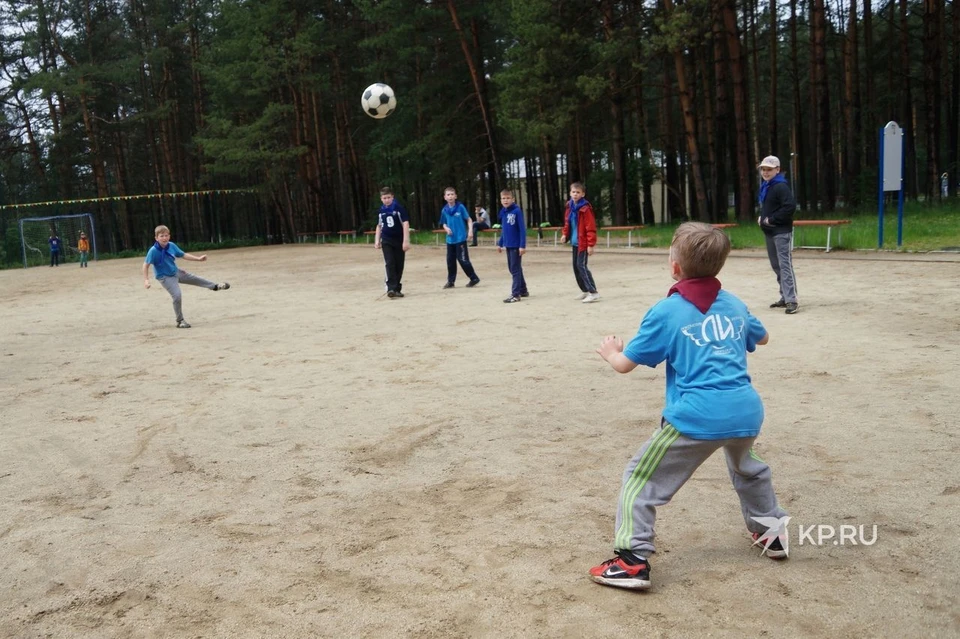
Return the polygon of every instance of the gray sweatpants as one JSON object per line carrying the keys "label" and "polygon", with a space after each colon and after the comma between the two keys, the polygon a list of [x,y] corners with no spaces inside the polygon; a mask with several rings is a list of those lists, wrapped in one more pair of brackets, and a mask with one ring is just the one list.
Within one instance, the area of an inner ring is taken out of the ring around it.
{"label": "gray sweatpants", "polygon": [[182,293],[179,285],[180,283],[202,287],[214,290],[216,289],[216,283],[194,275],[181,269],[178,269],[177,278],[169,277],[157,278],[161,284],[173,299],[173,306],[175,313],[177,323],[183,321],[182,306]]}
{"label": "gray sweatpants", "polygon": [[781,296],[786,303],[797,303],[797,289],[795,275],[792,263],[792,233],[783,233],[771,236],[765,235],[767,252],[771,267],[776,274]]}
{"label": "gray sweatpants", "polygon": [[717,450],[723,447],[730,476],[740,500],[742,512],[748,530],[763,534],[768,528],[752,520],[751,517],[784,517],[787,513],[778,505],[771,478],[771,469],[753,451],[754,437],[713,440],[694,440],[683,435],[670,424],[665,422],[640,449],[625,468],[616,519],[615,550],[629,550],[637,555],[645,557],[654,552],[654,527],[657,507],[668,503],[699,466]]}

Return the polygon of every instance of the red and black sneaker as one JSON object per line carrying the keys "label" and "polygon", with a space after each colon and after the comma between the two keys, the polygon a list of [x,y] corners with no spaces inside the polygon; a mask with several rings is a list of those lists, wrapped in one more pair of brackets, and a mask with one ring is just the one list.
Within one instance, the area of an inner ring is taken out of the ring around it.
{"label": "red and black sneaker", "polygon": [[752,533],[753,545],[763,545],[764,547],[761,554],[776,560],[788,558],[788,552],[782,544],[779,536],[768,542],[767,538],[761,539],[762,535],[759,533]]}
{"label": "red and black sneaker", "polygon": [[628,551],[618,550],[614,552],[616,556],[590,569],[590,575],[595,582],[605,585],[622,588],[642,590],[651,587],[650,574],[650,566],[647,560],[635,556]]}

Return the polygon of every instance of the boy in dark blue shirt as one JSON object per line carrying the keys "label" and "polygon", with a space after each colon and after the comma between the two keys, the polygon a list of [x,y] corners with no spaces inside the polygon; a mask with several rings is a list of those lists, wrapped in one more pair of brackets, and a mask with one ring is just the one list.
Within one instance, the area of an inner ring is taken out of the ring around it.
{"label": "boy in dark blue shirt", "polygon": [[678,228],[671,243],[669,262],[672,278],[677,281],[665,298],[648,310],[635,337],[625,346],[617,336],[606,336],[597,352],[619,373],[628,373],[641,364],[652,368],[666,362],[666,402],[658,429],[629,462],[624,472],[616,519],[615,557],[591,569],[589,574],[598,583],[622,588],[645,589],[650,587],[649,555],[654,552],[654,526],[657,507],[667,504],[702,463],[721,447],[724,451],[729,473],[741,504],[744,521],[756,544],[765,542],[763,553],[776,560],[788,556],[781,540],[788,517],[776,500],[769,467],[752,450],[764,417],[763,405],[747,373],[747,353],[768,342],[768,332],[737,297],[723,290],[717,276],[730,251],[730,240],[723,232],[703,223],[684,223]]}
{"label": "boy in dark blue shirt", "polygon": [[526,250],[526,230],[522,211],[515,200],[511,189],[503,189],[500,196],[502,207],[499,213],[498,218],[501,228],[501,235],[498,241],[498,252],[507,251],[508,267],[512,277],[512,284],[511,295],[503,301],[506,303],[519,303],[524,296],[528,298],[529,294],[522,270],[522,258]]}
{"label": "boy in dark blue shirt", "polygon": [[385,282],[388,298],[402,298],[402,278],[405,260],[405,253],[410,247],[410,234],[409,217],[405,208],[395,200],[394,194],[391,188],[385,186],[381,191],[380,197],[382,205],[378,214],[378,223],[375,234],[375,248],[382,249],[385,265]]}

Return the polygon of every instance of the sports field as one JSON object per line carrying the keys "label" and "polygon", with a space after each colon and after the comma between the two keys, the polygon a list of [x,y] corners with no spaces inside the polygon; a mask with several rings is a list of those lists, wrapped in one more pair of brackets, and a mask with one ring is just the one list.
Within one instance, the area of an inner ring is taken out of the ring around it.
{"label": "sports field", "polygon": [[[768,412],[756,450],[771,466],[782,505],[791,513],[789,561],[771,562],[751,547],[721,454],[709,460],[660,514],[650,592],[636,593],[595,585],[586,575],[591,566],[610,557],[616,500],[624,465],[657,424],[664,390],[664,368],[617,375],[593,351],[606,333],[632,337],[644,312],[670,288],[665,251],[599,250],[590,262],[602,301],[580,305],[567,249],[532,249],[523,260],[531,297],[518,304],[502,304],[510,289],[504,256],[485,246],[470,252],[482,284],[446,290],[443,248],[416,245],[408,255],[403,299],[384,299],[380,253],[363,244],[266,247],[211,252],[207,263],[181,262],[183,269],[233,287],[224,293],[184,286],[184,312],[193,329],[176,329],[169,297],[160,285],[144,291],[138,259],[0,271],[0,637],[853,637],[956,636],[960,623],[960,549],[955,542],[960,525],[960,255],[886,256],[799,251],[795,260],[802,309],[794,317],[766,307],[777,298],[775,275],[761,252],[735,252],[719,277],[765,323],[772,341],[750,357],[751,374]],[[869,541],[876,525],[873,545],[798,540],[798,528],[854,526]]]}

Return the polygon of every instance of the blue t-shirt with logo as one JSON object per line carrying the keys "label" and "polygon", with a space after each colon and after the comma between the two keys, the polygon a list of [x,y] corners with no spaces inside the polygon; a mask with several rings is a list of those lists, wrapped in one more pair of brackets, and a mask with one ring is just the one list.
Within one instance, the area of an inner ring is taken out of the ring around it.
{"label": "blue t-shirt with logo", "polygon": [[440,224],[449,227],[452,232],[446,239],[447,244],[457,244],[466,242],[467,236],[467,223],[470,218],[466,209],[458,200],[453,207],[445,205],[441,211]]}
{"label": "blue t-shirt with logo", "polygon": [[165,248],[161,248],[159,243],[155,242],[154,246],[150,248],[145,259],[145,263],[153,264],[154,274],[157,279],[176,276],[178,272],[178,268],[175,263],[175,258],[181,257],[186,253],[173,242],[169,242]]}
{"label": "blue t-shirt with logo", "polygon": [[711,440],[758,436],[764,417],[762,401],[752,385],[747,370],[746,352],[753,352],[766,331],[762,324],[736,296],[721,290],[712,306],[704,314],[677,293],[655,304],[646,314],[635,337],[625,346],[624,355],[634,363],[654,368],[662,362],[666,362],[666,401],[662,416],[682,434],[693,439]]}

